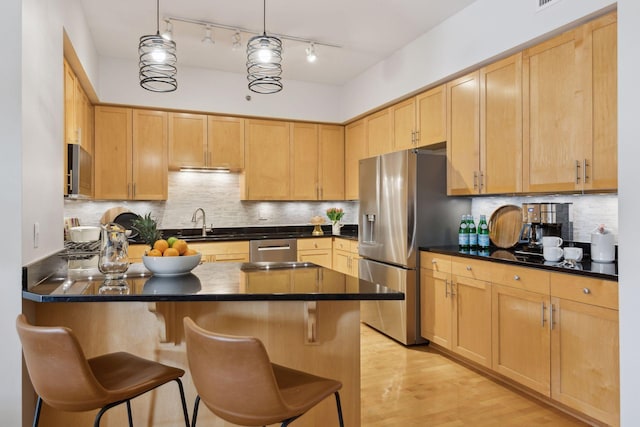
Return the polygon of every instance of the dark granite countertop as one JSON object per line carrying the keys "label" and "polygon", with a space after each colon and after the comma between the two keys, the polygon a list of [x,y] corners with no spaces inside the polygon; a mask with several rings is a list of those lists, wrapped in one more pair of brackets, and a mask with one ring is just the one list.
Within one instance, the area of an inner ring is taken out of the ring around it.
{"label": "dark granite countertop", "polygon": [[351,278],[339,272],[309,263],[203,263],[187,275],[163,277],[153,275],[140,263],[133,263],[121,283],[107,283],[97,269],[59,271],[35,283],[30,279],[28,269],[43,268],[37,265],[25,267],[23,290],[23,298],[38,302],[48,302],[163,301],[322,301],[359,300],[404,300],[404,294],[361,279]]}
{"label": "dark granite countertop", "polygon": [[598,278],[607,280],[618,281],[618,267],[617,262],[605,263],[591,262],[589,254],[589,245],[577,242],[568,244],[571,246],[579,246],[583,248],[583,258],[581,262],[573,264],[561,261],[557,262],[545,261],[541,254],[537,254],[535,250],[530,250],[523,245],[517,246],[511,249],[504,249],[491,246],[488,250],[483,251],[477,250],[467,250],[463,251],[457,246],[420,247],[420,250],[455,256],[459,256],[528,267],[543,269],[552,271]]}
{"label": "dark granite countertop", "polygon": [[[358,225],[348,224],[343,225],[340,236],[332,235],[331,230],[331,224],[321,226],[324,234],[319,236],[312,234],[314,226],[310,225],[306,226],[281,226],[259,227],[243,227],[215,228],[211,231],[206,232],[206,236],[202,236],[202,228],[176,229],[161,229],[164,238],[175,236],[183,239],[189,242],[206,242],[227,241],[250,240],[273,239],[300,238],[333,237],[340,237],[350,239],[357,239],[358,231]],[[143,243],[138,238],[132,238],[129,243]]]}

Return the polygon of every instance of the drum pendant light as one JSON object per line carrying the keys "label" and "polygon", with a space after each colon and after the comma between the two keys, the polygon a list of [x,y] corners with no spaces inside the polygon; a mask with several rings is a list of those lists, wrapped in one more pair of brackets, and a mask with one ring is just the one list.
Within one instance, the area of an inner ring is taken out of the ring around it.
{"label": "drum pendant light", "polygon": [[159,0],[157,0],[157,31],[155,35],[147,35],[140,37],[139,50],[139,77],[141,87],[152,92],[171,92],[177,90],[177,82],[176,78],[177,70],[175,65],[177,61],[176,52],[176,44],[173,40],[168,40],[162,37],[159,32]]}
{"label": "drum pendant light", "polygon": [[283,86],[281,79],[282,43],[280,39],[276,37],[266,35],[266,0],[263,0],[263,34],[252,37],[247,44],[247,71],[248,87],[251,91],[262,94],[269,94],[276,93],[282,90]]}

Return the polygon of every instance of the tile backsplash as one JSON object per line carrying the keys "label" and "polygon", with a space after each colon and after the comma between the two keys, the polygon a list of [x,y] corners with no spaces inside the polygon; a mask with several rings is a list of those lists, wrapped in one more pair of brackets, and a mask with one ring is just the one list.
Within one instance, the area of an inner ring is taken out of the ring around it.
{"label": "tile backsplash", "polygon": [[482,213],[487,215],[487,220],[498,207],[508,204],[520,206],[524,203],[540,202],[572,203],[570,211],[570,219],[573,223],[573,232],[574,240],[580,242],[590,242],[590,234],[599,224],[603,224],[615,234],[617,242],[618,230],[618,194],[595,194],[593,195],[567,195],[503,197],[476,197],[472,199],[472,213],[476,221]]}
{"label": "tile backsplash", "polygon": [[[167,201],[150,202],[146,201],[113,201],[65,200],[65,217],[78,217],[81,225],[98,225],[103,212],[112,207],[123,206],[136,213],[141,214],[151,213],[158,221],[160,228],[193,228],[192,215],[199,206],[206,211],[207,226],[217,227],[273,226],[286,225],[307,225],[312,216],[319,215],[326,218],[325,212],[328,207],[342,207],[345,211],[344,224],[357,224],[359,203],[351,201],[307,202],[261,202],[240,200],[240,174],[225,173],[169,172],[169,197]],[[618,237],[618,197],[614,193],[605,195],[575,195],[499,197],[472,197],[472,213],[477,222],[481,214],[486,214],[488,219],[495,209],[506,204],[520,205],[529,202],[572,202],[571,217],[573,224],[574,240],[582,242],[590,242],[590,232],[599,224],[605,224]],[[202,225],[199,217],[198,226]]]}
{"label": "tile backsplash", "polygon": [[[136,213],[142,215],[150,212],[161,228],[192,228],[196,226],[191,221],[194,211],[201,206],[206,212],[207,226],[220,227],[303,225],[309,224],[310,218],[318,214],[327,220],[325,213],[329,207],[339,207],[344,209],[343,224],[356,224],[358,216],[358,202],[340,201],[316,202],[261,202],[240,200],[240,174],[229,173],[169,172],[169,196],[167,201],[119,201],[65,200],[64,211],[65,217],[78,217],[81,225],[98,225],[104,212],[111,207],[123,206]],[[202,224],[199,214],[198,227]]]}

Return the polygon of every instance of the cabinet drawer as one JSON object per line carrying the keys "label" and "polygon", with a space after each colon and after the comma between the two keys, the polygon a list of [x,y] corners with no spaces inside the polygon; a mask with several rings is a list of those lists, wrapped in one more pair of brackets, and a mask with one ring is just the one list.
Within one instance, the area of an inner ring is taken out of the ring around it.
{"label": "cabinet drawer", "polygon": [[451,273],[451,256],[445,255],[429,252],[420,252],[420,266],[422,269],[426,269],[444,273]]}
{"label": "cabinet drawer", "polygon": [[189,247],[199,252],[204,256],[210,255],[233,254],[249,254],[249,241],[234,241],[232,242],[216,242],[194,243],[189,243]]}
{"label": "cabinet drawer", "polygon": [[495,263],[491,269],[491,282],[539,293],[549,294],[550,285],[549,272],[523,267],[508,266]]}
{"label": "cabinet drawer", "polygon": [[459,257],[451,257],[451,273],[459,276],[477,279],[480,280],[487,281],[491,280],[491,266],[496,266],[487,261],[482,261]]}
{"label": "cabinet drawer", "polygon": [[618,282],[582,277],[574,275],[555,273],[551,275],[551,295],[557,297],[583,303],[590,304],[617,310],[618,308]]}
{"label": "cabinet drawer", "polygon": [[358,254],[358,241],[354,240],[338,238],[334,238],[334,247],[339,250],[347,251],[348,252]]}
{"label": "cabinet drawer", "polygon": [[297,239],[297,249],[300,250],[327,249],[332,249],[332,243],[331,238],[309,238],[305,239]]}

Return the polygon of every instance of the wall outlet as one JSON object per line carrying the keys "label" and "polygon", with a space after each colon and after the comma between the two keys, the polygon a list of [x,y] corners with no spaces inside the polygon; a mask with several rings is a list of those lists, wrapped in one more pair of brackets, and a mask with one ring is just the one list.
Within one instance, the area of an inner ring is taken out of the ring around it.
{"label": "wall outlet", "polygon": [[34,248],[38,248],[39,244],[39,236],[40,232],[39,227],[39,222],[35,222],[34,224],[33,233],[33,246]]}
{"label": "wall outlet", "polygon": [[266,221],[269,219],[264,211],[265,210],[260,209],[259,211],[259,215],[258,220],[261,221]]}

